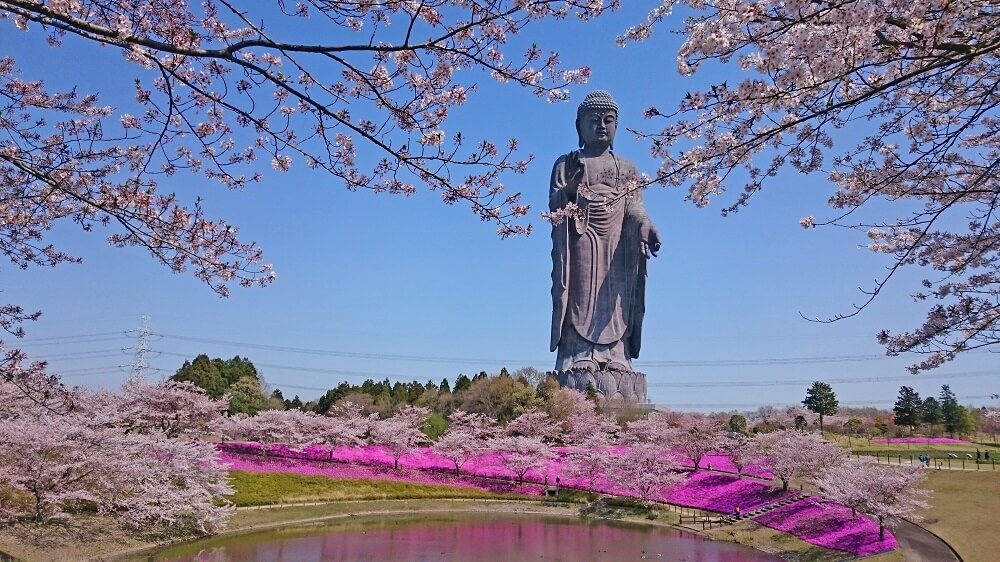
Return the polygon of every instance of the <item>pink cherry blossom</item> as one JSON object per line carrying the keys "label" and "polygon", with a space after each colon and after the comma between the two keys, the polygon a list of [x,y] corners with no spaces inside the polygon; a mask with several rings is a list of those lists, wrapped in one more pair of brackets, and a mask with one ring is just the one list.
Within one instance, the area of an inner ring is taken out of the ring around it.
{"label": "pink cherry blossom", "polygon": [[[997,218],[1000,177],[995,171],[1000,147],[998,128],[1000,101],[994,86],[1000,60],[994,47],[997,36],[992,9],[979,0],[810,2],[797,0],[661,0],[643,21],[625,30],[617,40],[622,47],[648,39],[664,26],[685,36],[676,58],[678,73],[689,76],[710,68],[725,80],[665,102],[675,108],[651,107],[645,113],[653,124],[638,136],[651,142],[651,154],[661,162],[656,180],[665,185],[685,186],[690,200],[700,208],[721,201],[723,214],[736,212],[791,171],[818,176],[811,182],[831,185],[828,216],[803,218],[802,227],[844,226],[869,237],[868,248],[887,257],[887,272],[865,291],[865,301],[832,319],[853,316],[870,303],[904,267],[921,267],[925,279],[910,293],[927,304],[923,325],[897,333],[883,331],[877,336],[890,355],[917,353],[927,356],[910,367],[913,372],[936,368],[963,352],[1000,343],[1000,222]],[[683,10],[685,19],[670,16]]]}

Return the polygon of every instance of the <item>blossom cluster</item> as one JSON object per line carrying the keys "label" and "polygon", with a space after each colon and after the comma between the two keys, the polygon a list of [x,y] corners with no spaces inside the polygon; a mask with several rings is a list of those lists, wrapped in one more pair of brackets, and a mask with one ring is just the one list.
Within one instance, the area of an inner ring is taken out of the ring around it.
{"label": "blossom cluster", "polygon": [[[724,199],[723,214],[734,212],[790,171],[819,175],[813,182],[830,185],[831,219],[809,215],[799,222],[805,229],[825,225],[844,226],[869,237],[869,250],[888,256],[887,273],[864,292],[873,299],[902,266],[928,269],[915,298],[929,302],[924,323],[909,331],[880,333],[879,340],[891,355],[916,352],[927,356],[910,367],[913,372],[933,369],[963,352],[1000,342],[1000,316],[996,304],[1000,289],[1000,222],[997,217],[1000,176],[994,173],[999,144],[1000,97],[994,86],[1000,66],[994,4],[977,0],[875,0],[840,2],[797,0],[660,0],[644,21],[627,29],[617,39],[621,46],[650,39],[660,26],[680,25],[684,41],[677,54],[677,71],[687,76],[709,68],[725,79],[699,91],[686,92],[673,111],[653,106],[645,114],[660,125],[638,134],[650,143],[652,155],[660,161],[657,178],[662,184],[687,187],[688,199],[700,208]],[[668,17],[676,11],[685,11],[686,19]]]}
{"label": "blossom cluster", "polygon": [[45,403],[33,404],[9,382],[0,379],[0,397],[21,396],[21,401],[0,401],[0,485],[6,496],[0,507],[0,521],[29,520],[40,522],[63,519],[85,508],[115,519],[135,533],[206,534],[222,530],[234,509],[223,498],[232,493],[227,470],[213,444],[189,438],[191,432],[203,430],[212,416],[219,416],[226,403],[210,401],[201,391],[184,384],[167,383],[153,386],[134,379],[127,383],[123,395],[77,390],[70,391],[71,407],[65,411],[54,411]]}

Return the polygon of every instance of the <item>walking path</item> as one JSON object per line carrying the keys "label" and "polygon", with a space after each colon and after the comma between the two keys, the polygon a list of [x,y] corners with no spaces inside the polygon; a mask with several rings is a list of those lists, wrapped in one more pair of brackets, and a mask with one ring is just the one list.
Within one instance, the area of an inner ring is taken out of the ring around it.
{"label": "walking path", "polygon": [[904,562],[961,562],[961,560],[946,542],[933,533],[911,522],[902,520],[893,532],[904,555]]}

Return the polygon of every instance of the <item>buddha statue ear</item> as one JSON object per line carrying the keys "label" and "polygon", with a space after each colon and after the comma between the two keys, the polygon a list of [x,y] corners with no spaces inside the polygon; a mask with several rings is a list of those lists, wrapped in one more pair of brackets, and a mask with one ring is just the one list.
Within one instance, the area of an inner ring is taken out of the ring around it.
{"label": "buddha statue ear", "polygon": [[585,145],[584,146],[584,142],[580,128],[581,124],[581,117],[579,113],[575,122],[576,128],[578,135],[578,147],[582,149]]}

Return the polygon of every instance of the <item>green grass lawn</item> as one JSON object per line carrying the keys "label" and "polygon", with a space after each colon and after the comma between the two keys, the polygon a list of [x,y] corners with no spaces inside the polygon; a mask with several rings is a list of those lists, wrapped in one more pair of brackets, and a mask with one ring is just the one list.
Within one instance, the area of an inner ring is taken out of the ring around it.
{"label": "green grass lawn", "polygon": [[934,492],[929,501],[931,507],[923,512],[925,519],[921,524],[940,536],[955,548],[966,562],[991,562],[1000,559],[1000,524],[997,519],[1000,514],[1000,472],[943,471],[929,470],[926,487]]}
{"label": "green grass lawn", "polygon": [[[967,444],[942,444],[902,443],[892,444],[881,442],[868,443],[867,439],[849,438],[827,432],[826,439],[833,441],[848,449],[853,453],[889,458],[894,462],[908,462],[911,458],[915,460],[922,453],[934,458],[947,462],[948,454],[955,453],[959,458],[950,460],[953,466],[961,467],[964,459],[966,468],[976,468],[975,458],[977,450],[982,454],[988,451],[991,457],[989,461],[981,459],[979,465],[979,470],[996,470],[1000,473],[1000,446],[987,440],[985,435],[981,436],[983,440],[979,442],[971,442]],[[972,454],[973,460],[965,457],[966,453]]]}
{"label": "green grass lawn", "polygon": [[364,500],[456,498],[469,499],[525,499],[515,494],[497,494],[474,488],[463,488],[390,481],[336,479],[320,476],[308,476],[280,473],[259,473],[231,471],[230,474],[236,493],[228,499],[238,507],[294,503]]}

